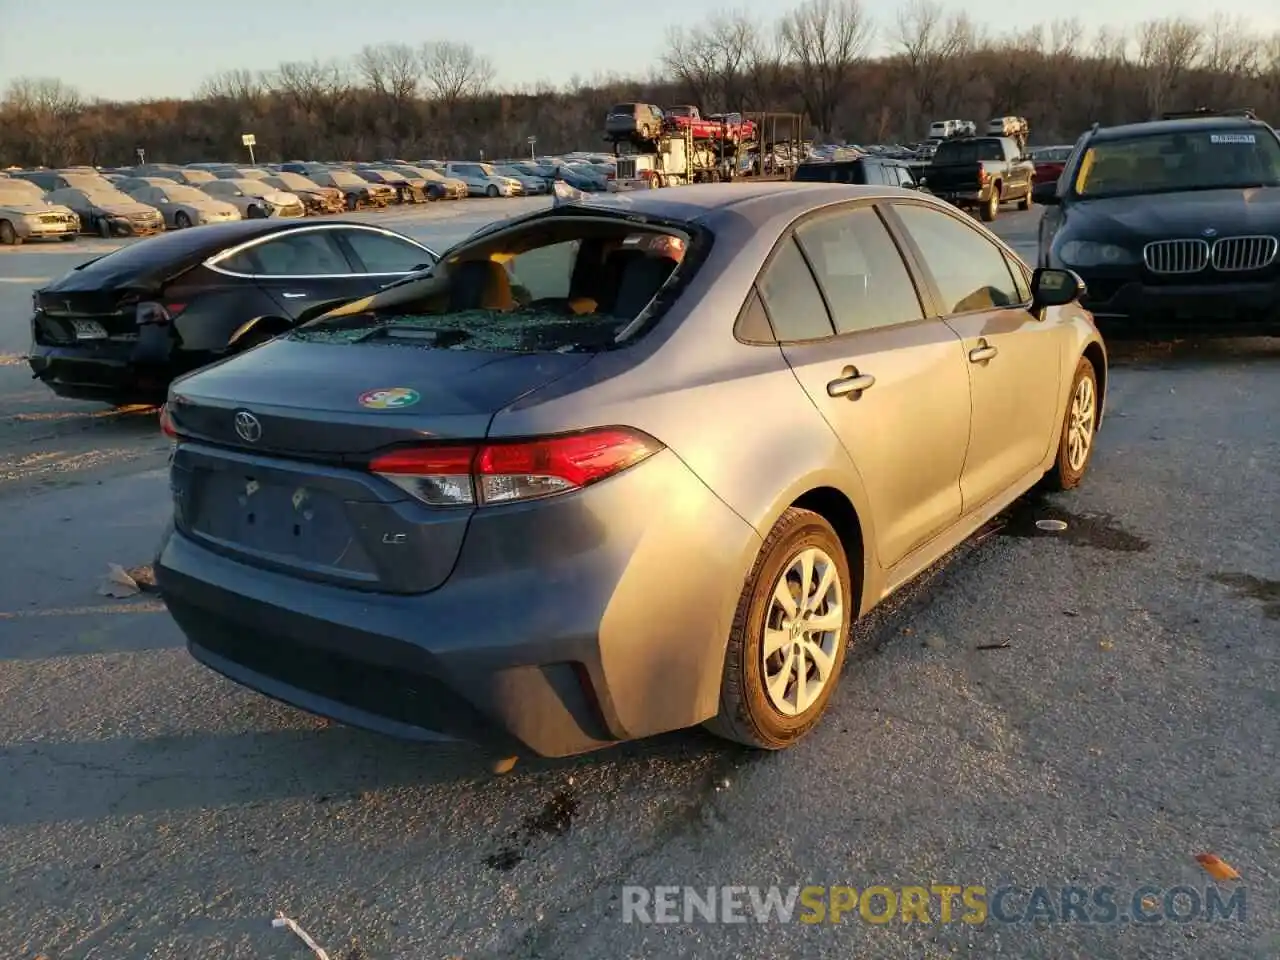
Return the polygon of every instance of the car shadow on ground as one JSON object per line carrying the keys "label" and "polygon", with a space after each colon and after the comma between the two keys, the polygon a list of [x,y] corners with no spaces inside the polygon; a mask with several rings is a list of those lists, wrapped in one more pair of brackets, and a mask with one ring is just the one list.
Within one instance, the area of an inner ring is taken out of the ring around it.
{"label": "car shadow on ground", "polygon": [[1280,337],[1254,337],[1250,338],[1191,338],[1171,340],[1106,340],[1109,364],[1118,367],[1160,367],[1167,368],[1183,366],[1272,362],[1280,361]]}

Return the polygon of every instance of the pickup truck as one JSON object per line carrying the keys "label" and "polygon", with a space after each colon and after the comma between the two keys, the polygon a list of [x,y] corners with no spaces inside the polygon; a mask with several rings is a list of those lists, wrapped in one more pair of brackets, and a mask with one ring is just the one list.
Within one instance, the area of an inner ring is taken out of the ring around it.
{"label": "pickup truck", "polygon": [[977,209],[982,220],[988,222],[997,218],[1001,204],[1016,201],[1019,210],[1031,209],[1035,164],[1023,156],[1016,142],[1010,137],[968,137],[946,141],[939,145],[932,159],[922,172],[923,185],[932,193],[961,207]]}
{"label": "pickup truck", "polygon": [[703,118],[697,106],[687,105],[677,105],[665,109],[664,114],[670,127],[678,131],[689,129],[694,140],[718,140],[725,138],[735,142],[754,139],[755,124],[751,121],[743,121],[739,114],[721,114]]}

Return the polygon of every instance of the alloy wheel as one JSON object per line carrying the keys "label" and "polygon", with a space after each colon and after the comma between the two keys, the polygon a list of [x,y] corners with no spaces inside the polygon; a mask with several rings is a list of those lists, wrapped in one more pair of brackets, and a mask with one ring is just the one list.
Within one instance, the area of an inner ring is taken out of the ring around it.
{"label": "alloy wheel", "polygon": [[817,701],[833,673],[844,624],[843,591],[837,566],[825,550],[809,546],[794,557],[777,580],[765,620],[762,675],[769,702],[780,713],[788,717],[798,717]]}
{"label": "alloy wheel", "polygon": [[1074,472],[1082,470],[1089,457],[1096,426],[1096,393],[1093,380],[1088,377],[1081,377],[1072,398],[1068,427],[1067,446],[1067,463]]}

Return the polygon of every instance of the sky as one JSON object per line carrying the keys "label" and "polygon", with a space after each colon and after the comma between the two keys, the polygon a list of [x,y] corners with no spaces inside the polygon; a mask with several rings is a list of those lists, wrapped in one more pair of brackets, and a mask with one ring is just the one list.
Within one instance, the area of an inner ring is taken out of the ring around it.
{"label": "sky", "polygon": [[[283,60],[348,58],[368,44],[441,40],[468,43],[495,64],[498,84],[512,88],[547,81],[560,86],[576,76],[587,79],[603,74],[644,75],[660,59],[668,27],[694,27],[719,11],[739,11],[766,23],[793,6],[792,0],[417,0],[322,0],[277,4],[253,0],[113,0],[0,0],[0,91],[18,76],[57,77],[90,98],[133,99],[189,96],[211,75],[233,69],[267,70]],[[964,0],[963,7],[974,19],[996,30],[1020,29],[1057,16],[1077,16],[1088,29],[1178,15],[1200,17],[1213,8],[1250,19],[1263,34],[1280,28],[1280,4],[1274,0],[1234,0],[1218,8],[1189,0],[1078,0],[1067,7],[999,0]],[[891,25],[902,0],[863,0],[864,7],[876,22]]]}

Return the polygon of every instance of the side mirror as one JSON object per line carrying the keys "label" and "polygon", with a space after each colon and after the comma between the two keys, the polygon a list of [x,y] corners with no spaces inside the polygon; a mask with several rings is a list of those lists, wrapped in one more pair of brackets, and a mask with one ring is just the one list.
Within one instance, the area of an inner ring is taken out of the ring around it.
{"label": "side mirror", "polygon": [[1042,267],[1035,270],[1032,278],[1031,289],[1033,300],[1033,308],[1037,309],[1046,307],[1063,306],[1078,300],[1085,295],[1087,288],[1082,278],[1073,271]]}
{"label": "side mirror", "polygon": [[1055,206],[1060,204],[1060,199],[1057,190],[1057,183],[1052,181],[1035,184],[1032,190],[1032,202],[1037,205],[1044,206]]}

